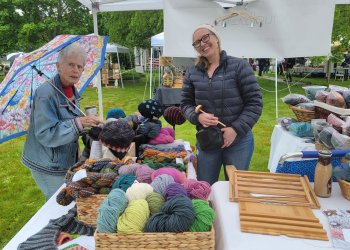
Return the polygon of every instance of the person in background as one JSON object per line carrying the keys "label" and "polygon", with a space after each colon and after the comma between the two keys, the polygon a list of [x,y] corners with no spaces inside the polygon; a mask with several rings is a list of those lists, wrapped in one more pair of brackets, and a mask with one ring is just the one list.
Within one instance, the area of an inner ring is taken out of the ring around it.
{"label": "person in background", "polygon": [[286,70],[286,81],[292,82],[292,76],[293,68],[296,62],[295,58],[285,58]]}
{"label": "person in background", "polygon": [[266,74],[269,72],[270,64],[270,60],[271,59],[267,58],[266,59],[263,72]]}
{"label": "person in background", "polygon": [[[198,59],[196,65],[192,66],[186,71],[182,93],[181,108],[186,119],[196,126],[197,131],[204,127],[213,126],[217,126],[219,121],[227,126],[220,128],[223,134],[224,142],[221,148],[203,151],[197,142],[196,148],[198,163],[197,174],[198,180],[203,180],[212,184],[217,181],[219,176],[222,165],[234,165],[237,169],[244,170],[248,170],[254,148],[254,140],[252,132],[252,128],[258,120],[262,112],[262,95],[257,81],[252,68],[246,60],[227,55],[225,51],[221,49],[220,39],[217,32],[212,25],[204,24],[197,27],[194,32],[192,38],[192,45],[198,54]],[[202,105],[202,109],[207,113],[196,113],[195,109],[197,105]],[[227,180],[226,171],[225,176]]]}
{"label": "person in background", "polygon": [[80,96],[77,90],[74,86],[79,80],[84,69],[86,58],[86,53],[83,48],[76,44],[72,44],[60,50],[56,64],[58,73],[54,78],[36,89],[32,107],[28,132],[22,156],[22,163],[31,170],[33,178],[44,194],[47,201],[51,197],[64,182],[64,178],[68,169],[78,161],[78,140],[81,133],[86,127],[99,125],[101,122],[97,116],[93,115],[84,116],[80,110],[79,105]]}
{"label": "person in background", "polygon": [[263,73],[266,63],[266,59],[264,58],[260,58],[256,60],[258,60],[258,69],[259,67],[258,74],[260,76],[262,76],[262,71]]}

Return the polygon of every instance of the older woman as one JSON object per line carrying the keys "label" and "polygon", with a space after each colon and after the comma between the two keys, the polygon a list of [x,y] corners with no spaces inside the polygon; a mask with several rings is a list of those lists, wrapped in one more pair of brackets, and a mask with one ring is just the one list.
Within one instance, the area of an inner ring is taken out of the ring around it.
{"label": "older woman", "polygon": [[86,57],[86,53],[83,48],[73,43],[61,50],[58,57],[57,66],[58,74],[51,80],[37,88],[35,94],[32,107],[28,132],[22,156],[22,163],[31,170],[34,179],[48,200],[64,182],[64,178],[68,168],[75,164],[78,159],[78,140],[80,133],[84,127],[97,125],[101,122],[96,115],[83,116],[79,109],[79,103],[80,97],[74,85],[78,82],[84,69]]}
{"label": "older woman", "polygon": [[[226,127],[220,127],[223,134],[224,141],[223,146],[215,149],[207,150],[202,150],[197,142],[197,157],[198,161],[197,176],[199,180],[204,180],[212,184],[217,181],[219,176],[222,165],[229,165],[233,164],[237,169],[244,170],[248,170],[254,147],[254,141],[251,129],[259,119],[262,111],[262,97],[260,89],[251,67],[245,60],[227,55],[225,51],[221,50],[219,37],[217,31],[210,25],[204,24],[196,28],[193,34],[193,47],[199,55],[196,65],[191,67],[186,71],[182,93],[181,108],[186,118],[199,129],[210,126],[217,126],[219,122],[225,123]],[[194,108],[198,105],[202,105],[202,109],[205,113],[196,113]],[[227,176],[225,172],[226,180]]]}

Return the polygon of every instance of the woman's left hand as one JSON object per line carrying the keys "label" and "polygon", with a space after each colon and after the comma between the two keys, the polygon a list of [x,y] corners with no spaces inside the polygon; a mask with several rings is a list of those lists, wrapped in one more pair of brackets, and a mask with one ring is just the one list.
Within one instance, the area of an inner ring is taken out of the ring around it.
{"label": "woman's left hand", "polygon": [[222,128],[221,131],[223,132],[224,142],[223,146],[221,147],[224,148],[229,147],[234,141],[236,138],[237,134],[235,130],[231,127],[224,127],[226,128]]}

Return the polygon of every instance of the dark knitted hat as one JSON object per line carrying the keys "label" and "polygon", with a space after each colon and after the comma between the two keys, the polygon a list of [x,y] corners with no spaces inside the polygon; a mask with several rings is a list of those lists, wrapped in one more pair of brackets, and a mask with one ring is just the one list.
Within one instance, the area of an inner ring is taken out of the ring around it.
{"label": "dark knitted hat", "polygon": [[175,106],[171,106],[171,107],[166,108],[164,112],[164,118],[169,124],[173,126],[178,125],[179,125],[183,124],[186,120],[186,119],[183,114],[180,108]]}
{"label": "dark knitted hat", "polygon": [[152,99],[149,99],[144,101],[138,105],[138,109],[142,116],[146,118],[152,119],[154,117],[160,118],[163,114],[163,109],[162,105],[158,102]]}
{"label": "dark knitted hat", "polygon": [[126,148],[127,150],[134,139],[135,133],[130,126],[127,121],[123,119],[119,119],[119,120],[109,122],[104,125],[100,134],[99,137],[102,143],[109,147],[112,147],[116,149],[122,149],[123,152]]}
{"label": "dark knitted hat", "polygon": [[106,117],[106,119],[113,118],[117,119],[121,118],[125,118],[126,116],[125,112],[122,109],[118,108],[112,108],[108,110]]}

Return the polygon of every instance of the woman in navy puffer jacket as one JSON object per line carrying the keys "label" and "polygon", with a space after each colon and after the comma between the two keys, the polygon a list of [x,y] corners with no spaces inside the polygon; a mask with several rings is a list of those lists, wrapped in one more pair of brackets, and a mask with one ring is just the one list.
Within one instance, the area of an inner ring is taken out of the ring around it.
{"label": "woman in navy puffer jacket", "polygon": [[[217,181],[219,176],[222,165],[234,165],[237,169],[244,170],[248,170],[254,147],[254,139],[251,130],[260,117],[262,110],[262,96],[258,83],[251,67],[244,59],[236,58],[228,55],[220,47],[220,42],[217,31],[210,25],[205,24],[197,27],[193,34],[193,46],[199,55],[198,61],[196,65],[191,67],[186,71],[182,93],[181,108],[187,120],[196,125],[197,131],[203,127],[217,126],[219,121],[227,126],[221,128],[224,139],[224,143],[221,148],[210,150],[202,150],[197,142],[197,157],[198,161],[197,174],[198,180],[203,180],[212,184]],[[202,104],[202,109],[207,113],[195,113],[195,107]]]}

